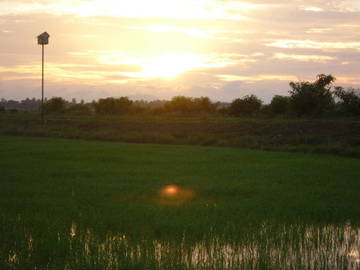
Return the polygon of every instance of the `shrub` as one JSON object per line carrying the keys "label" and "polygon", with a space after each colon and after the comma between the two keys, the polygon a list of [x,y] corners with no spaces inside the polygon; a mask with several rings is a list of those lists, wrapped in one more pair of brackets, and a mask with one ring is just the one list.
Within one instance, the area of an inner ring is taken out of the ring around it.
{"label": "shrub", "polygon": [[193,113],[208,112],[214,112],[216,109],[217,105],[211,102],[211,100],[207,97],[193,98],[182,96],[177,96],[173,98],[172,99],[172,100],[165,103],[164,106],[164,111],[169,112],[177,112],[187,114]]}
{"label": "shrub", "polygon": [[262,104],[262,101],[259,99],[254,95],[249,95],[251,96],[246,96],[241,99],[239,98],[232,101],[229,108],[229,112],[231,115],[238,116],[251,116],[259,112]]}
{"label": "shrub", "polygon": [[72,114],[90,114],[91,112],[91,110],[89,106],[85,104],[81,104],[82,103],[78,104],[72,104],[67,108],[67,112],[71,113]]}
{"label": "shrub", "polygon": [[275,95],[272,100],[269,106],[269,112],[273,114],[284,114],[288,112],[290,107],[290,97],[285,96]]}
{"label": "shrub", "polygon": [[360,115],[360,89],[358,89],[350,88],[346,90],[342,87],[336,87],[334,93],[334,95],[341,101],[336,105],[338,105],[340,114],[347,115]]}
{"label": "shrub", "polygon": [[66,107],[66,102],[63,98],[59,97],[54,97],[49,100],[45,102],[43,106],[44,112],[49,113],[61,113],[65,111]]}
{"label": "shrub", "polygon": [[271,112],[270,104],[265,104],[267,105],[262,105],[260,109],[260,113],[265,116],[269,116],[273,115],[272,110]]}
{"label": "shrub", "polygon": [[110,98],[101,99],[97,102],[93,103],[93,104],[95,108],[95,112],[98,114],[123,114],[131,112],[133,102],[127,97],[113,98],[108,97]]}
{"label": "shrub", "polygon": [[172,112],[178,112],[185,113],[189,113],[194,111],[194,108],[192,99],[184,96],[175,96],[177,97],[173,97],[171,101],[165,103],[164,106],[165,111]]}
{"label": "shrub", "polygon": [[331,75],[326,75],[322,74],[317,76],[317,80],[313,83],[309,82],[296,82],[298,83],[291,82],[290,85],[292,89],[290,92],[291,96],[290,100],[291,106],[295,113],[299,116],[307,115],[308,116],[319,116],[329,112],[334,108],[334,100],[332,96],[331,88],[331,84],[335,81],[335,77]]}
{"label": "shrub", "polygon": [[193,101],[195,108],[196,111],[201,112],[212,112],[216,111],[217,105],[216,103],[212,103],[210,99],[207,97],[201,97],[199,98],[195,98]]}

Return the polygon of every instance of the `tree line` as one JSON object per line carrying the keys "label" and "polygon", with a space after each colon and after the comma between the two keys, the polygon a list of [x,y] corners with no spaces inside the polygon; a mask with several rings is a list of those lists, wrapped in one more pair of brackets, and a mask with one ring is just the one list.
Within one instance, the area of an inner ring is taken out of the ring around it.
{"label": "tree line", "polygon": [[[116,98],[112,97],[104,98],[88,103],[83,102],[77,103],[75,99],[69,102],[60,97],[55,97],[45,101],[43,109],[47,113],[99,114],[102,115],[114,115],[144,113],[163,114],[200,115],[198,114],[221,114],[235,116],[243,116],[247,117],[251,116],[264,115],[270,116],[283,115],[305,117],[348,116],[360,116],[360,89],[346,88],[340,86],[332,87],[336,78],[331,75],[319,74],[314,82],[306,81],[290,82],[291,89],[288,96],[282,96],[278,95],[274,96],[269,104],[263,104],[263,101],[254,95],[248,95],[241,98],[236,98],[230,103],[213,102],[207,97],[196,98],[181,96],[177,96],[168,101],[159,100],[155,101],[133,101],[126,97],[122,97]],[[33,99],[31,100],[27,99],[17,104],[21,110],[21,104],[32,104],[32,108],[39,108],[41,101]],[[0,102],[0,111],[6,111],[10,102],[13,106],[15,101],[7,101],[2,99]]]}

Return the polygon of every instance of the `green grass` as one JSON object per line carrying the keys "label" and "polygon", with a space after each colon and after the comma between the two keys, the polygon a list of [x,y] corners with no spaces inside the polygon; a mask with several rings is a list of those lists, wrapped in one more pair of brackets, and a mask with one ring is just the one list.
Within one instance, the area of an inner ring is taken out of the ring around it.
{"label": "green grass", "polygon": [[[347,251],[354,247],[358,248],[358,226],[360,219],[359,197],[360,179],[359,160],[325,155],[273,152],[213,147],[137,144],[42,138],[0,136],[0,211],[0,269],[91,269],[242,269],[292,269],[285,264],[287,255],[299,259],[307,249],[312,260],[322,264],[314,268],[311,263],[295,259],[292,265],[299,269],[325,269],[333,267],[336,260],[343,267],[350,265]],[[178,185],[187,195],[170,198],[161,196],[159,192],[163,187],[172,184]],[[195,266],[190,259],[195,253],[200,258]],[[248,260],[238,258],[241,252]],[[206,253],[213,261],[206,259]],[[75,235],[70,235],[72,227]],[[162,258],[157,257],[160,251]]]}

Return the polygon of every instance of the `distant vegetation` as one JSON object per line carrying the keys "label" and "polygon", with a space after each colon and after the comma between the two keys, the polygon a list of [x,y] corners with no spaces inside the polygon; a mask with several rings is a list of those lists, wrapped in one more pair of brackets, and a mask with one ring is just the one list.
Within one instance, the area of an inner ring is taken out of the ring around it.
{"label": "distant vegetation", "polygon": [[260,111],[262,103],[263,102],[254,95],[250,95],[252,96],[246,96],[243,98],[238,98],[232,101],[232,102],[227,110],[229,114],[236,116],[252,116],[256,114]]}
{"label": "distant vegetation", "polygon": [[[352,88],[346,89],[340,86],[332,87],[336,78],[331,75],[320,74],[314,82],[305,81],[295,82],[290,82],[291,89],[288,96],[275,95],[269,104],[266,104],[255,95],[250,95],[235,99],[230,103],[213,102],[207,97],[196,98],[181,96],[177,96],[168,101],[161,100],[151,101],[133,101],[126,97],[111,97],[94,100],[90,103],[85,103],[83,100],[79,103],[74,99],[70,102],[60,97],[54,97],[44,102],[44,112],[49,113],[94,114],[107,115],[142,114],[166,114],[189,115],[218,114],[241,117],[258,116],[288,116],[295,117],[360,116],[360,89],[356,89]],[[6,111],[15,112],[19,110],[34,111],[38,111],[41,105],[41,100],[33,98],[19,101],[1,99],[0,104],[0,113]]]}

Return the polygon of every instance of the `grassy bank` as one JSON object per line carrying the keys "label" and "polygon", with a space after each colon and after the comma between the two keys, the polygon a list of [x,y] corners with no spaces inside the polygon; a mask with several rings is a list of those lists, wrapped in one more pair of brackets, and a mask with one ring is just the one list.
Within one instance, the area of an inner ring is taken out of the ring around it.
{"label": "grassy bank", "polygon": [[224,146],[285,151],[294,151],[318,153],[328,153],[356,157],[360,157],[360,120],[348,119],[248,119],[210,116],[194,117],[154,116],[143,115],[123,116],[87,116],[57,115],[47,116],[46,125],[41,125],[38,115],[23,113],[11,114],[0,114],[0,134],[15,135],[22,135],[103,140],[138,143],[180,144],[185,145],[201,145]]}
{"label": "grassy bank", "polygon": [[[336,269],[357,269],[357,258],[355,251],[358,247],[360,214],[359,203],[360,173],[358,169],[358,159],[296,153],[280,153],[212,147],[135,144],[42,138],[0,136],[1,159],[0,220],[0,269]],[[175,194],[161,192],[170,185],[175,185],[179,188]]]}

